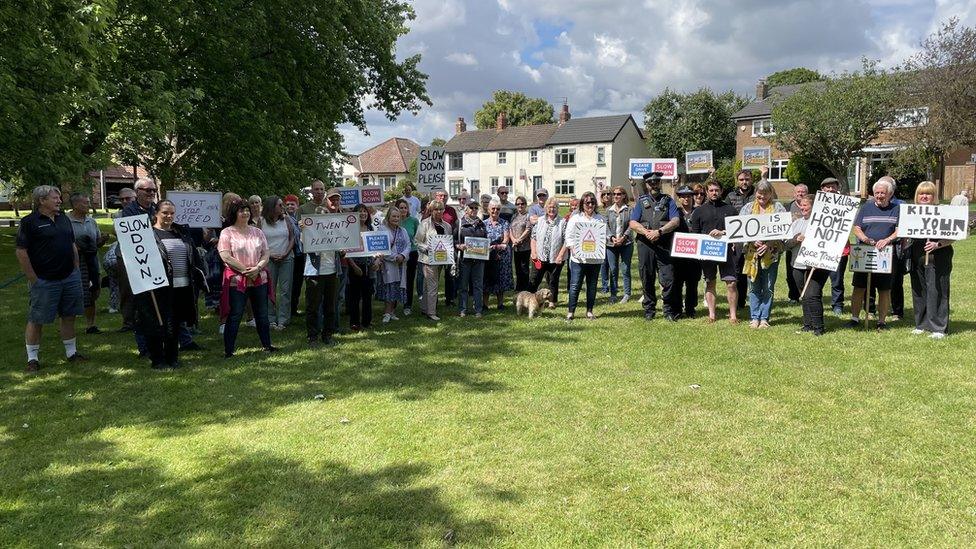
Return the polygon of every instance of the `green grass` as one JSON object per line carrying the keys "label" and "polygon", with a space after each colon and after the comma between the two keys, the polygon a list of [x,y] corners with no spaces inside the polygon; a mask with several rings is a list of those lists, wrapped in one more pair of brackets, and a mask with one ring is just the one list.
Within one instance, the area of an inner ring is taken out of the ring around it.
{"label": "green grass", "polygon": [[[550,311],[532,322],[497,311],[480,320],[450,316],[437,325],[413,317],[363,334],[343,335],[336,350],[305,350],[300,326],[273,335],[283,354],[270,358],[258,352],[255,330],[243,328],[239,359],[222,361],[213,317],[206,317],[200,342],[210,351],[185,357],[186,370],[157,373],[136,356],[130,334],[82,336],[79,343],[92,362],[67,366],[55,330],[46,329],[41,358],[47,368],[33,378],[22,374],[25,285],[22,281],[0,291],[5,362],[0,378],[0,546],[338,546],[443,545],[445,536],[463,546],[820,545],[847,546],[968,546],[976,539],[976,336],[975,242],[959,243],[953,275],[952,335],[942,342],[912,337],[904,321],[885,334],[840,329],[841,319],[830,318],[826,337],[797,336],[799,308],[777,301],[770,331],[691,320],[672,325],[641,320],[637,304],[597,306],[601,319],[568,324]],[[0,232],[0,282],[16,274],[10,229]],[[118,315],[101,314],[102,328],[118,328]]]}

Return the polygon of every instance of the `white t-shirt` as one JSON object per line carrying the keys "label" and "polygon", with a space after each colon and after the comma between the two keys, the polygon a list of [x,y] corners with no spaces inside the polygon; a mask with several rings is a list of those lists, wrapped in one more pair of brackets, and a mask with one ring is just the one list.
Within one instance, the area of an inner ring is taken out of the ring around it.
{"label": "white t-shirt", "polygon": [[409,212],[411,216],[417,218],[418,220],[421,218],[420,214],[421,202],[419,198],[413,195],[403,198],[408,202],[409,208]]}

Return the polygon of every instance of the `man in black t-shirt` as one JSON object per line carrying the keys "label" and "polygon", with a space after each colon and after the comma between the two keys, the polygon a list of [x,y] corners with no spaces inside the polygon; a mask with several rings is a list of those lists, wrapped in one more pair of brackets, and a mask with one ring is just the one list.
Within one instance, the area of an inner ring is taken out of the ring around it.
{"label": "man in black t-shirt", "polygon": [[[706,284],[705,298],[710,323],[716,320],[716,281],[718,275],[726,284],[731,323],[737,323],[738,295],[736,258],[730,248],[725,262],[701,261],[702,269]],[[724,202],[721,197],[721,187],[717,181],[708,181],[706,191],[707,201],[694,210],[689,221],[689,229],[691,233],[706,234],[714,238],[721,238],[725,233],[725,217],[738,215],[738,211],[730,205]]]}

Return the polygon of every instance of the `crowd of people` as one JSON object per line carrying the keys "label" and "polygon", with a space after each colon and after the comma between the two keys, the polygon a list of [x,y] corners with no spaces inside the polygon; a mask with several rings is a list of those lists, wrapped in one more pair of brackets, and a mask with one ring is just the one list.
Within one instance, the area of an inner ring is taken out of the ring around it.
{"label": "crowd of people", "polygon": [[[295,318],[303,316],[309,346],[335,346],[344,310],[350,332],[369,330],[373,324],[373,300],[382,302],[381,324],[389,324],[413,313],[415,301],[423,317],[439,322],[438,301],[461,317],[480,317],[493,308],[504,310],[511,295],[546,288],[544,308],[558,307],[563,266],[568,262],[566,320],[573,321],[583,292],[586,318],[595,320],[598,289],[608,296],[608,305],[630,301],[633,289],[631,265],[636,246],[644,319],[654,320],[660,298],[663,317],[670,322],[697,317],[699,283],[704,279],[704,303],[709,324],[717,320],[717,280],[724,282],[730,323],[739,323],[739,313],[748,303],[750,328],[768,329],[781,262],[788,282],[789,302],[802,306],[802,333],[824,334],[824,286],[831,284],[830,308],[843,316],[848,245],[837,271],[811,270],[794,261],[809,222],[814,197],[804,185],[796,185],[792,202],[781,204],[765,175],[754,185],[751,171],[741,170],[728,193],[711,177],[703,184],[679,185],[671,195],[662,191],[662,174],[655,171],[632,183],[633,194],[623,185],[581,194],[564,216],[556,199],[540,188],[531,203],[522,195],[511,201],[506,186],[473,200],[463,191],[452,206],[444,189],[423,200],[407,185],[404,196],[382,210],[360,204],[349,210],[358,214],[360,232],[383,231],[389,236],[390,253],[368,257],[347,257],[341,252],[305,253],[301,241],[302,216],[342,212],[340,192],[317,180],[310,185],[310,199],[302,204],[297,196],[222,196],[220,229],[193,229],[174,223],[176,208],[172,201],[159,199],[155,181],[142,178],[119,195],[124,207],[113,217],[149,216],[166,273],[167,287],[133,296],[117,243],[108,248],[100,265],[97,252],[109,241],[91,218],[89,197],[72,193],[64,209],[59,188],[43,185],[33,190],[33,211],[20,222],[15,254],[31,288],[25,337],[29,373],[37,371],[42,327],[58,319],[67,361],[86,360],[77,348],[75,317],[84,314],[87,334],[97,334],[96,305],[100,288],[109,288],[108,310],[123,314],[122,331],[132,331],[139,353],[156,369],[179,368],[181,352],[204,350],[194,340],[201,301],[218,316],[225,358],[234,356],[241,324],[255,328],[264,352],[274,353],[273,332],[287,329]],[[857,214],[852,234],[857,241],[880,249],[893,245],[895,264],[892,274],[873,274],[870,296],[865,273],[854,273],[848,326],[860,327],[862,309],[875,306],[878,331],[904,315],[903,275],[910,274],[915,333],[942,339],[948,331],[952,240],[897,239],[899,207],[894,179],[882,176]],[[724,262],[671,257],[671,244],[676,231],[723,238],[727,216],[787,212],[794,218],[788,239],[732,244]],[[597,223],[606,227],[605,259],[578,253],[582,227]],[[428,244],[430,235],[452,235],[455,245],[453,266],[434,261]],[[915,204],[937,204],[936,186],[926,181],[916,187]],[[465,255],[470,238],[488,239],[488,260]],[[839,181],[829,177],[819,185],[822,192],[839,193]]]}

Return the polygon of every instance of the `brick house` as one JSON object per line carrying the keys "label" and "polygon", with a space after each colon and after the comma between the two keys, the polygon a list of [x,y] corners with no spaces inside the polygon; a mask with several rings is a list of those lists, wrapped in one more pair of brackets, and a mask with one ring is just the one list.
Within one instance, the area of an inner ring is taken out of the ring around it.
{"label": "brick house", "polygon": [[347,157],[342,170],[344,179],[353,179],[362,185],[381,185],[384,190],[393,189],[408,176],[410,165],[418,157],[420,145],[410,139],[395,137],[387,140],[359,154]]}

